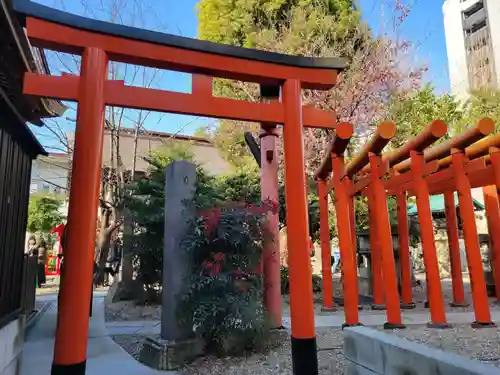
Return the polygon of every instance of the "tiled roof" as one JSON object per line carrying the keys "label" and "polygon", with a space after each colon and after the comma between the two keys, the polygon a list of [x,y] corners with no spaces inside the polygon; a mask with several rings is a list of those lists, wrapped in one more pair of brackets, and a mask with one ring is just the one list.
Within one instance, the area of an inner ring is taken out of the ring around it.
{"label": "tiled roof", "polygon": [[43,74],[48,74],[49,72],[45,56],[43,50],[37,49],[31,47],[23,29],[12,12],[11,0],[0,0],[0,43],[2,47],[2,52],[0,55],[0,94],[3,99],[10,102],[10,106],[15,108],[18,113],[24,120],[38,125],[42,125],[41,118],[48,117],[53,117],[62,115],[66,109],[60,101],[25,96],[22,92],[23,77],[25,72],[39,72]]}

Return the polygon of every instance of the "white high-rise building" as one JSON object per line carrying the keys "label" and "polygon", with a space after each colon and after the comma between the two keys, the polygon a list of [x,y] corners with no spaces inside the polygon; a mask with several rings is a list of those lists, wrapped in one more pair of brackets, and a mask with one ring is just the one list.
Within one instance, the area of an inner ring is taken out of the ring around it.
{"label": "white high-rise building", "polygon": [[500,88],[500,0],[445,0],[443,7],[444,22],[451,88],[452,93],[462,100],[466,99],[470,91],[481,88]]}

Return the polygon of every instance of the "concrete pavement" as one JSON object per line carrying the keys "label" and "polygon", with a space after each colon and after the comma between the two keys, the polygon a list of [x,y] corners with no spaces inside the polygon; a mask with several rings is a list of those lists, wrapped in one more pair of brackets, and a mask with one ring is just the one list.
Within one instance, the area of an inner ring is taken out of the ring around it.
{"label": "concrete pavement", "polygon": [[[344,322],[344,317],[343,312],[330,315],[315,315],[315,325],[317,328],[322,327],[341,327]],[[409,326],[414,325],[426,325],[430,320],[430,313],[403,312],[403,323]],[[448,324],[470,324],[475,320],[473,312],[448,312],[446,315]],[[366,326],[382,326],[386,321],[386,314],[371,314],[367,312],[360,313],[360,322]],[[500,322],[500,311],[491,311],[492,319],[495,322]],[[290,317],[283,317],[283,323],[286,328],[290,327]]]}
{"label": "concrete pavement", "polygon": [[[128,321],[110,322],[106,323],[106,329],[109,335],[133,334],[146,335],[154,335],[160,333],[160,321],[144,320],[146,321]],[[315,325],[318,329],[327,327],[340,328],[344,322],[344,312],[338,312],[327,315],[315,315]],[[418,325],[424,325],[428,323],[430,319],[429,313],[403,312],[403,321],[407,326]],[[386,314],[372,314],[369,312],[360,312],[360,320],[363,325],[372,327],[381,326],[386,322]],[[474,312],[450,312],[446,314],[448,323],[453,324],[471,324],[474,320]],[[500,324],[500,311],[491,311],[493,321]],[[291,327],[290,317],[283,317],[283,325],[287,328]]]}
{"label": "concrete pavement", "polygon": [[[163,372],[152,369],[139,363],[109,337],[106,328],[104,316],[104,300],[103,295],[99,295],[93,299],[93,316],[90,320],[89,335],[87,353],[87,368],[86,375],[106,375],[110,374],[131,375],[178,375],[178,372]],[[26,340],[21,357],[19,375],[50,375],[53,354],[54,338],[57,314],[57,300],[53,300],[52,304],[32,330]]]}

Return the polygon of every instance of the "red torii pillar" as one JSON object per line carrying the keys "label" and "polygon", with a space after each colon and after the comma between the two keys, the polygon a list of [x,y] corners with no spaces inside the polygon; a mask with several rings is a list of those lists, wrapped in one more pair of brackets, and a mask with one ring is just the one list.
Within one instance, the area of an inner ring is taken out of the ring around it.
{"label": "red torii pillar", "polygon": [[424,174],[425,160],[422,152],[410,151],[411,165],[411,172],[413,176],[413,188],[415,192],[417,203],[417,209],[421,232],[421,238],[426,274],[428,302],[430,308],[431,322],[427,325],[434,328],[448,328],[449,326],[446,320],[443,297],[438,265],[436,245],[434,239],[434,230],[433,228],[428,186],[423,176]]}
{"label": "red torii pillar", "polygon": [[468,161],[462,150],[457,149],[452,149],[452,166],[454,173],[455,181],[458,193],[460,212],[462,220],[465,244],[471,282],[472,296],[476,321],[472,325],[477,328],[482,327],[488,327],[494,324],[491,320],[491,317],[485,282],[479,245],[471,192],[471,187],[465,171],[464,164]]}
{"label": "red torii pillar", "polygon": [[[357,264],[357,238],[356,234],[355,211],[355,206],[354,202],[355,198],[350,192],[353,187],[352,181],[347,175],[344,179],[345,186],[347,191],[349,195],[349,207],[350,223],[350,227],[352,246],[352,251],[353,263],[355,268],[356,276],[357,276],[358,267]],[[356,294],[359,295],[359,287],[357,281],[354,286]],[[362,306],[358,301],[358,310],[362,310]]]}
{"label": "red torii pillar", "polygon": [[288,240],[290,280],[290,300],[292,331],[291,349],[294,360],[294,373],[299,374],[318,374],[318,368],[314,316],[312,276],[312,271],[309,252],[303,250],[309,248],[308,209],[306,191],[306,182],[304,164],[302,115],[301,104],[302,95],[300,81],[293,79],[287,79],[282,88],[282,98],[285,109],[285,121],[283,129],[283,135],[285,162],[285,185],[286,211]]}
{"label": "red torii pillar", "polygon": [[[493,244],[492,242],[492,264],[494,272],[497,303],[500,301],[500,240],[495,239]],[[500,148],[494,147],[490,147],[489,150],[491,164],[493,168],[496,185],[496,189],[497,201],[500,190]],[[492,230],[497,236],[500,229],[500,225],[491,223],[493,224]]]}
{"label": "red torii pillar", "polygon": [[322,270],[322,294],[323,304],[322,311],[337,311],[333,304],[333,278],[331,266],[331,247],[329,223],[328,203],[329,195],[327,192],[327,181],[323,179],[318,179],[318,185],[319,206],[320,214],[320,240],[321,248]]}
{"label": "red torii pillar", "polygon": [[[263,124],[261,126],[260,138],[261,154],[261,178],[260,182],[261,190],[261,204],[268,208],[267,213],[268,228],[273,237],[273,241],[268,241],[265,245],[263,257],[265,300],[265,304],[271,316],[273,325],[276,329],[282,327],[282,311],[280,257],[279,236],[279,208],[278,186],[278,163],[276,151],[276,140],[279,135],[275,124]],[[267,101],[278,100],[280,93],[280,86],[267,86],[261,85],[261,101]]]}
{"label": "red torii pillar", "polygon": [[351,223],[349,202],[350,194],[345,177],[345,166],[343,154],[354,132],[352,124],[346,123],[338,123],[336,131],[336,137],[329,150],[330,155],[329,162],[331,166],[330,172],[332,176],[331,187],[335,192],[335,198],[336,220],[339,242],[340,254],[341,252],[340,261],[342,266],[345,321],[343,327],[359,325],[357,274],[357,269],[353,254],[353,245],[351,231]]}
{"label": "red torii pillar", "polygon": [[399,257],[401,281],[401,297],[402,301],[401,306],[402,309],[412,309],[416,307],[415,303],[413,303],[412,296],[411,262],[409,244],[409,232],[408,217],[406,193],[402,189],[398,189],[395,194],[397,205],[398,234],[399,240]]}
{"label": "red torii pillar", "polygon": [[276,127],[263,127],[260,134],[261,142],[261,199],[264,206],[272,206],[271,210],[267,212],[268,226],[269,230],[274,236],[273,241],[267,241],[264,251],[264,260],[265,300],[266,306],[273,320],[273,325],[277,328],[282,327],[282,309],[281,286],[280,261],[279,234],[279,210],[273,209],[279,206],[278,200],[278,165],[276,151],[276,139],[278,135]]}
{"label": "red torii pillar", "polygon": [[[95,187],[99,184],[101,173],[100,157],[94,156],[102,154],[103,131],[103,121],[105,108],[104,87],[108,72],[108,59],[106,53],[101,49],[90,47],[85,49],[82,59],[77,112],[78,124],[85,124],[84,128],[78,125],[75,136],[73,167],[77,172],[72,177],[68,218],[67,242],[65,252],[65,268],[71,270],[65,276],[65,284],[60,293],[52,373],[85,372],[88,324],[75,324],[75,322],[87,322],[89,313],[91,292],[94,242],[96,226],[95,214],[98,191]],[[87,249],[87,251],[73,251],[78,249]]]}
{"label": "red torii pillar", "polygon": [[[370,219],[370,244],[372,251],[372,272],[374,288],[374,300],[373,309],[384,309],[383,300],[384,297],[382,264],[383,260],[381,253],[382,246],[378,238],[378,227],[379,221],[377,217],[377,200],[376,195],[380,193],[375,191],[378,189],[373,187],[373,176],[364,176],[354,190],[351,180],[356,173],[361,172],[363,174],[369,173],[371,155],[379,155],[395,134],[396,130],[395,124],[391,122],[381,122],[378,126],[375,132],[363,148],[349,163],[346,167],[346,182],[349,186],[352,195],[356,194],[361,183],[362,187],[361,190],[366,187],[367,191]],[[354,215],[353,197],[350,198],[352,216]],[[352,217],[351,219],[352,232],[355,230],[355,223]],[[352,243],[356,245],[356,239],[353,235]],[[392,248],[392,238],[390,244]]]}
{"label": "red torii pillar", "polygon": [[357,268],[354,262],[351,229],[351,223],[349,205],[349,193],[343,177],[344,175],[344,158],[332,152],[333,185],[335,190],[335,202],[340,251],[341,255],[340,260],[342,265],[345,320],[344,327],[359,325],[358,299],[357,288],[358,279],[357,278]]}
{"label": "red torii pillar", "polygon": [[405,327],[402,321],[396,270],[392,240],[391,228],[388,214],[387,197],[385,189],[381,180],[381,167],[382,161],[380,155],[370,153],[369,158],[371,169],[371,186],[374,202],[376,221],[376,227],[378,232],[381,255],[382,272],[387,312],[387,321],[384,325],[384,329],[400,329]]}
{"label": "red torii pillar", "polygon": [[374,301],[371,307],[373,310],[385,310],[386,308],[384,301],[384,293],[382,269],[379,236],[377,226],[377,220],[375,204],[372,189],[368,186],[367,193],[368,199],[369,221],[370,244],[371,252],[372,283]]}
{"label": "red torii pillar", "polygon": [[500,215],[499,198],[497,192],[497,187],[493,185],[483,187],[483,191],[488,228],[491,259],[490,258],[495,284],[495,294],[497,304],[500,300],[500,255]]}
{"label": "red torii pillar", "polygon": [[465,300],[461,258],[459,243],[458,224],[454,195],[454,191],[446,191],[444,194],[445,210],[447,226],[447,233],[449,249],[450,263],[452,280],[453,300],[450,305],[454,307],[466,307],[470,305]]}

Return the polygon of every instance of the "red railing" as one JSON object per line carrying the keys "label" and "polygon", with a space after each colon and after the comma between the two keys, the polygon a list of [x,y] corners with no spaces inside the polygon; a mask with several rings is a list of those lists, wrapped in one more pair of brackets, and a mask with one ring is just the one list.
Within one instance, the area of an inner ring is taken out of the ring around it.
{"label": "red railing", "polygon": [[46,265],[46,275],[49,276],[59,276],[60,274],[60,269],[61,259],[58,258],[60,257],[54,256],[48,256],[48,259]]}

